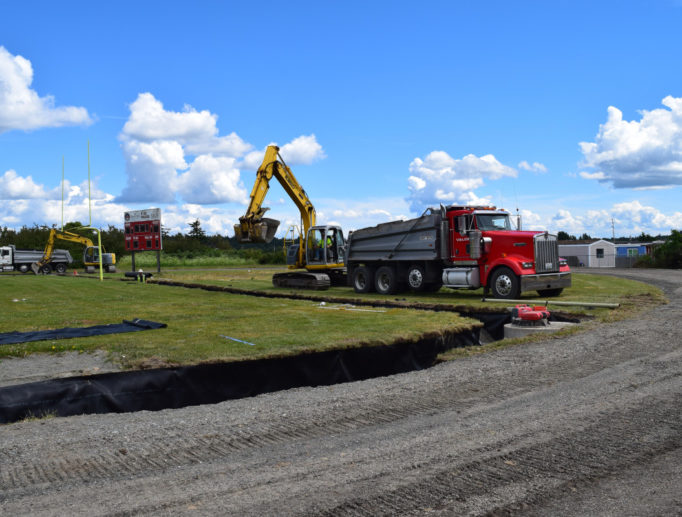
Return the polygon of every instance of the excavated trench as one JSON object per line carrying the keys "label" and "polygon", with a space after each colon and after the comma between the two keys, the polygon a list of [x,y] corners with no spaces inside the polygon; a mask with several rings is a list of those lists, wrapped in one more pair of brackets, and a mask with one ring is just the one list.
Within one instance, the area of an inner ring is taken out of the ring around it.
{"label": "excavated trench", "polygon": [[[226,400],[254,396],[264,393],[306,386],[322,386],[367,379],[429,368],[435,364],[437,355],[449,349],[502,339],[504,324],[510,321],[509,312],[432,304],[411,304],[404,301],[371,301],[342,299],[303,294],[258,293],[206,285],[171,282],[157,282],[161,284],[260,296],[296,298],[319,301],[454,312],[480,321],[483,325],[456,333],[428,333],[416,341],[399,340],[389,345],[359,347],[307,353],[284,357],[112,373],[49,380],[0,388],[0,424],[46,415],[65,416],[82,414],[171,409],[193,405],[219,403]],[[553,318],[565,321],[569,317],[553,314]]]}

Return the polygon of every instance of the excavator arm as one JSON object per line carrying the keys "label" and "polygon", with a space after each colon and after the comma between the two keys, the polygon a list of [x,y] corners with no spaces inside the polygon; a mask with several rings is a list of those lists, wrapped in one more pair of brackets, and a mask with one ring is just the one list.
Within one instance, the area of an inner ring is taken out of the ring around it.
{"label": "excavator arm", "polygon": [[241,242],[271,242],[274,237],[280,222],[274,219],[265,218],[264,214],[269,209],[262,206],[269,189],[269,183],[273,176],[277,179],[289,196],[294,202],[300,211],[303,230],[303,235],[307,234],[308,229],[315,225],[316,219],[315,210],[309,198],[279,154],[279,147],[272,145],[267,147],[263,161],[258,170],[246,214],[239,219],[240,223],[234,226],[236,237]]}
{"label": "excavator arm", "polygon": [[[82,244],[85,247],[83,255],[83,259],[84,265],[97,265],[99,258],[99,249],[90,238],[71,232],[64,230],[58,230],[53,227],[50,231],[47,243],[41,260],[31,265],[32,269],[37,274],[43,266],[49,264],[52,259],[56,239]],[[115,264],[115,255],[110,253],[104,253],[103,258],[109,269]]]}

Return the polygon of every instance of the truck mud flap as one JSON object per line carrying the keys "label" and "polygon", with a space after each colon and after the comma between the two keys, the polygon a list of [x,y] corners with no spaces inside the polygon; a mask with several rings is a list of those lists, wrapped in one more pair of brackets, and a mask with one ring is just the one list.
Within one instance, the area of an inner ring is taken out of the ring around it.
{"label": "truck mud flap", "polygon": [[454,347],[478,344],[478,328],[457,334],[426,336],[417,342],[397,342],[391,345],[335,350],[278,358],[104,374],[48,380],[0,388],[0,423],[14,422],[28,417],[45,415],[66,416],[81,414],[158,410],[213,403],[303,386],[322,386],[367,379],[427,368],[435,364],[437,354]]}

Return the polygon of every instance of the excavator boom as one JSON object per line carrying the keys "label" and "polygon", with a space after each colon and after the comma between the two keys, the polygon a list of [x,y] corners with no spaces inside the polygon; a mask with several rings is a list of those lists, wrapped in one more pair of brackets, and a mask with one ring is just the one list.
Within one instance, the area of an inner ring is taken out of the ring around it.
{"label": "excavator boom", "polygon": [[[86,268],[95,266],[99,266],[99,247],[95,245],[92,240],[87,237],[71,232],[64,230],[59,230],[52,228],[41,260],[31,265],[32,270],[37,274],[41,271],[43,267],[50,263],[53,254],[55,241],[57,239],[81,244],[85,246],[83,257],[83,263]],[[102,256],[107,271],[114,272],[116,263],[115,254],[111,253],[103,253]]]}
{"label": "excavator boom", "polygon": [[240,242],[267,243],[273,240],[280,221],[264,217],[266,210],[262,205],[269,189],[269,183],[273,176],[277,179],[287,193],[296,204],[300,212],[303,225],[304,233],[315,224],[316,219],[315,210],[307,195],[279,154],[279,147],[272,145],[267,147],[263,161],[257,172],[257,177],[252,190],[248,207],[245,215],[240,218],[240,223],[234,226],[236,237]]}
{"label": "excavator boom", "polygon": [[332,282],[332,278],[345,278],[345,270],[343,266],[343,235],[341,229],[335,226],[316,226],[316,212],[308,196],[279,154],[277,146],[272,145],[267,147],[262,164],[258,170],[246,213],[234,227],[236,236],[240,242],[265,243],[272,241],[279,225],[279,221],[263,217],[267,209],[262,206],[269,188],[269,183],[273,176],[277,179],[299,210],[301,218],[301,228],[299,237],[286,247],[286,261],[290,270],[304,268],[308,271],[277,273],[272,278],[274,286],[287,288],[328,289]]}

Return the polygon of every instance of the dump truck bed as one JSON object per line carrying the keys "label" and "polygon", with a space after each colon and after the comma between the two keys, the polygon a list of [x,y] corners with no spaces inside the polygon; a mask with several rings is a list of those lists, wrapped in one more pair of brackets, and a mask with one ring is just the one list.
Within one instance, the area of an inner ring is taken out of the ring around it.
{"label": "dump truck bed", "polygon": [[388,260],[412,261],[435,260],[441,259],[441,245],[443,229],[443,221],[442,216],[436,212],[414,219],[385,223],[355,231],[350,234],[348,243],[347,260],[353,262],[383,261]]}
{"label": "dump truck bed", "polygon": [[[20,250],[14,249],[14,259],[15,263],[34,263],[39,261],[44,257],[44,250]],[[52,255],[51,262],[63,262],[70,263],[73,261],[69,251],[61,249],[55,249]]]}

